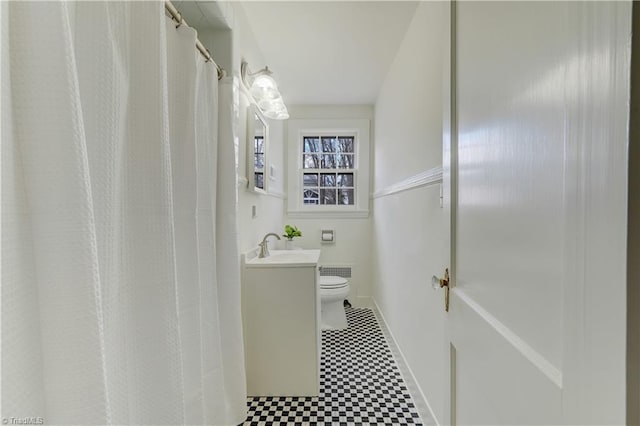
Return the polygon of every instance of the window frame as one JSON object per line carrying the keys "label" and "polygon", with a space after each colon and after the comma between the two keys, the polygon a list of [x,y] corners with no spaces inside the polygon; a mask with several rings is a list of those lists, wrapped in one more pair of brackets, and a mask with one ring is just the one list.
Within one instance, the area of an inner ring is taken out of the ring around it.
{"label": "window frame", "polygon": [[[369,136],[370,120],[366,119],[329,119],[325,120],[309,119],[290,119],[288,125],[289,129],[288,138],[288,189],[287,212],[289,216],[296,217],[369,217],[369,180],[370,158]],[[354,169],[303,169],[303,137],[318,136],[354,137]],[[353,173],[354,185],[354,205],[342,205],[304,204],[304,190],[303,177],[304,173]]]}
{"label": "window frame", "polygon": [[[264,116],[255,104],[251,104],[246,108],[247,114],[246,120],[247,126],[246,131],[245,154],[246,158],[245,160],[246,168],[245,173],[247,181],[247,191],[259,194],[269,194],[269,185],[267,177],[270,139],[269,128],[269,124]],[[263,188],[256,186],[256,171],[255,167],[256,153],[256,135],[259,131],[256,127],[256,121],[259,121],[262,127],[263,135],[263,170],[262,174],[263,178]]]}
{"label": "window frame", "polygon": [[[301,150],[300,156],[297,160],[302,162],[302,173],[300,174],[302,195],[302,204],[313,206],[314,209],[322,205],[331,207],[354,206],[356,203],[356,196],[358,192],[358,182],[357,178],[358,164],[358,137],[354,132],[335,134],[321,134],[316,134],[312,134],[306,131],[302,131],[300,138],[300,142],[304,145],[304,139],[311,137],[323,138],[332,137],[339,138],[344,137],[353,139],[353,151],[347,155],[353,154],[353,168],[304,168],[305,156],[310,154],[304,151],[304,146]],[[323,204],[321,195],[322,189],[336,189],[336,201],[337,199],[338,190],[343,189],[352,189],[354,194],[353,199],[353,204]],[[305,203],[304,191],[309,188],[318,188],[318,204],[310,203]],[[337,179],[338,174],[352,174],[352,186],[348,187],[342,187],[338,186]],[[317,187],[304,186],[304,174],[318,174],[318,183]],[[321,174],[332,174],[336,175],[336,181],[334,186],[323,186]],[[322,156],[335,154],[333,152],[314,152]]]}
{"label": "window frame", "polygon": [[[264,135],[260,136],[254,134],[254,163],[253,167],[254,181],[254,186],[255,188],[266,192],[266,186],[265,182],[266,174],[266,139]],[[262,155],[262,169],[256,168],[255,164],[259,155]],[[256,146],[257,142],[260,137],[262,140],[262,152],[259,152]],[[262,175],[262,187],[257,186],[258,175]]]}

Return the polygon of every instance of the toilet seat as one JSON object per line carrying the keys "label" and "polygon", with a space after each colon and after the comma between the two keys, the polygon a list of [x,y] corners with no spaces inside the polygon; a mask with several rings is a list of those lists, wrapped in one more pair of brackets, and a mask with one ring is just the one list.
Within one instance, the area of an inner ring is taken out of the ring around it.
{"label": "toilet seat", "polygon": [[320,276],[320,289],[337,289],[345,287],[348,285],[348,280],[344,278],[335,276]]}

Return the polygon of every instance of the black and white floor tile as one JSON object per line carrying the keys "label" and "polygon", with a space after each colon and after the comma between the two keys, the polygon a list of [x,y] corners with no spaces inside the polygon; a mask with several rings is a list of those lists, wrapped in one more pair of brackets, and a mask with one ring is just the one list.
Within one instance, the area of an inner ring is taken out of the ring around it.
{"label": "black and white floor tile", "polygon": [[256,397],[248,399],[249,412],[244,426],[273,425],[375,425],[392,424],[397,425],[422,424],[413,402],[382,332],[373,311],[366,308],[346,308],[349,327],[344,330],[322,330],[322,341],[320,383],[320,397]]}

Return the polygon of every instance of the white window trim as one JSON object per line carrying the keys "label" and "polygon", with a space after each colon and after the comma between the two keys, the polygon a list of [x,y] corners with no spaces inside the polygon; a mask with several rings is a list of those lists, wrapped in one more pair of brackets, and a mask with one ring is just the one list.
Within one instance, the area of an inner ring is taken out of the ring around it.
{"label": "white window trim", "polygon": [[[287,212],[290,217],[357,218],[369,217],[369,209],[370,133],[370,120],[366,119],[289,119],[288,124],[287,154],[288,185]],[[330,136],[351,135],[356,135],[355,148],[355,205],[307,205],[303,204],[302,181],[302,137],[313,135]]]}

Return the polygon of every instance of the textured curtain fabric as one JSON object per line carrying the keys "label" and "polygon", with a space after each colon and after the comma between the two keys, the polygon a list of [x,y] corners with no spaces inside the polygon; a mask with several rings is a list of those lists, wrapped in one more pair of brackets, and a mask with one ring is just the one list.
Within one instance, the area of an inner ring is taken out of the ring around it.
{"label": "textured curtain fabric", "polygon": [[[237,175],[239,142],[238,135],[233,130],[239,128],[239,80],[234,77],[223,79],[220,85],[219,118],[219,129],[220,143],[218,147],[217,174],[216,230],[218,298],[227,302],[218,304],[220,318],[224,318],[226,327],[220,327],[220,347],[230,348],[220,353],[224,376],[225,392],[232,402],[226,406],[230,411],[228,415],[234,418],[244,418],[246,414],[246,380],[244,364],[243,335],[235,330],[242,330],[242,321],[241,310],[236,307],[241,306],[240,287],[240,265],[238,244],[237,211]],[[236,403],[242,398],[242,405]],[[214,397],[215,393],[210,393],[209,397]]]}
{"label": "textured curtain fabric", "polygon": [[41,417],[46,424],[238,424],[244,419],[246,395],[242,343],[236,225],[235,174],[222,161],[235,165],[235,141],[227,134],[218,145],[218,84],[216,70],[195,51],[195,31],[185,26],[177,27],[164,16],[163,2],[2,2],[2,418]]}

